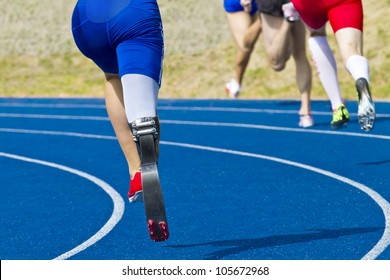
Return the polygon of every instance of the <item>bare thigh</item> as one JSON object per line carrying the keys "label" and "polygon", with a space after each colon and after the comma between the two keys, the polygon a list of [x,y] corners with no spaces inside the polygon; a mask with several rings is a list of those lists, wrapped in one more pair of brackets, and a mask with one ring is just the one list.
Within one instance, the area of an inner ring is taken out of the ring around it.
{"label": "bare thigh", "polygon": [[264,43],[264,47],[267,49],[271,48],[273,42],[282,25],[283,21],[283,17],[278,17],[265,14],[261,14],[262,25],[263,39]]}
{"label": "bare thigh", "polygon": [[236,12],[232,13],[227,13],[227,17],[229,28],[235,41],[237,45],[240,49],[244,49],[244,38],[254,19],[249,13],[245,12]]}

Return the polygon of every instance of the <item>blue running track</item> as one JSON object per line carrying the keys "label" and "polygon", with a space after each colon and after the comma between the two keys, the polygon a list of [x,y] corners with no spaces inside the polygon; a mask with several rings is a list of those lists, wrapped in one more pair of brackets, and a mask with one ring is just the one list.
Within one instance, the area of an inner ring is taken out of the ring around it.
{"label": "blue running track", "polygon": [[369,134],[360,130],[356,116],[357,102],[346,102],[352,118],[347,128],[336,131],[330,129],[330,102],[313,100],[312,107],[316,125],[308,130],[297,127],[299,101],[229,100],[160,100],[158,106],[162,129],[159,168],[171,236],[167,242],[155,243],[149,240],[142,204],[131,205],[127,200],[129,181],[127,166],[107,116],[103,99],[46,99],[0,98],[0,220],[0,259],[21,260],[77,259],[84,260],[284,260],[329,260],[390,259],[390,102],[376,102],[377,120],[375,128]]}

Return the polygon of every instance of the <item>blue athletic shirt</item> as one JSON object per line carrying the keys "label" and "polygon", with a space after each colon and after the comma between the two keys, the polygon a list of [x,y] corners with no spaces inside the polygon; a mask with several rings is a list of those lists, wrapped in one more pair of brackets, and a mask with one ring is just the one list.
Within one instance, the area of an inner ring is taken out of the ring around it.
{"label": "blue athletic shirt", "polygon": [[[230,13],[242,11],[244,10],[240,3],[240,0],[224,0],[224,7],[226,12]],[[252,6],[252,10],[250,14],[253,15],[257,12],[258,8],[257,7],[256,0],[252,0],[251,2]]]}
{"label": "blue athletic shirt", "polygon": [[164,54],[164,43],[162,21],[158,5],[156,0],[117,0],[113,1],[101,0],[79,0],[75,7],[72,18],[72,30],[75,42],[78,47],[83,54],[95,62],[105,73],[119,74],[121,77],[126,74],[140,74],[148,76],[154,79],[159,85],[161,84],[162,62]]}

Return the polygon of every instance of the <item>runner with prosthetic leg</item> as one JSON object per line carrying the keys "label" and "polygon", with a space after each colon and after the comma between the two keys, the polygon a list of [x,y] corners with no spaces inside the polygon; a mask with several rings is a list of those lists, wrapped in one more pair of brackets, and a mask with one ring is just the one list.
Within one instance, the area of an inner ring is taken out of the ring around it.
{"label": "runner with prosthetic leg", "polygon": [[106,84],[105,91],[105,97],[107,112],[119,143],[127,162],[130,178],[130,189],[128,193],[130,203],[144,201],[147,225],[150,238],[154,241],[163,241],[168,239],[169,235],[167,222],[157,166],[159,150],[158,146],[160,131],[156,108],[162,75],[162,65],[164,54],[164,43],[162,22],[157,0],[118,0],[114,1],[100,0],[78,0],[72,16],[72,31],[76,45],[85,56],[89,58],[104,72]]}

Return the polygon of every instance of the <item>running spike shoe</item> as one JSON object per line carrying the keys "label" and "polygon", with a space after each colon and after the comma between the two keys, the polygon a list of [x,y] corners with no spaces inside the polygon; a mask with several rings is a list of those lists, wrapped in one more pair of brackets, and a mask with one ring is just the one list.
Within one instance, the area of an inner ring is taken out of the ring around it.
{"label": "running spike shoe", "polygon": [[312,119],[311,115],[307,114],[308,115],[300,115],[300,119],[298,124],[299,126],[300,127],[305,128],[312,127],[314,124],[313,117]]}
{"label": "running spike shoe", "polygon": [[369,131],[374,127],[375,117],[376,119],[374,103],[372,99],[368,82],[365,78],[359,78],[356,82],[356,87],[358,94],[358,119],[361,129],[365,131]]}
{"label": "running spike shoe", "polygon": [[131,204],[132,203],[139,202],[143,202],[142,184],[141,177],[141,172],[137,172],[134,176],[130,181],[130,188],[128,194],[128,198]]}
{"label": "running spike shoe", "polygon": [[225,89],[226,93],[232,98],[237,98],[239,96],[240,90],[240,86],[235,79],[231,79],[231,81],[227,83],[226,82]]}
{"label": "running spike shoe", "polygon": [[333,119],[330,124],[332,129],[339,129],[347,126],[347,124],[349,121],[349,114],[347,109],[344,104],[343,104],[339,106],[338,109],[333,112]]}

